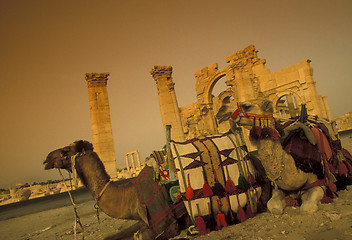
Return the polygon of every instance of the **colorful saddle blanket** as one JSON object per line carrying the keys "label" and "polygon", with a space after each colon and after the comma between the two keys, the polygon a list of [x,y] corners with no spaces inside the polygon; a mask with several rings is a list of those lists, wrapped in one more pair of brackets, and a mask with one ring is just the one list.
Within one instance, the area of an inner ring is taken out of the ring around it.
{"label": "colorful saddle blanket", "polygon": [[132,179],[131,182],[136,186],[139,197],[140,202],[142,206],[146,209],[148,216],[149,224],[149,228],[153,230],[156,236],[160,235],[172,224],[176,222],[176,220],[173,209],[173,205],[169,205],[169,199],[168,194],[164,186],[154,181],[154,171],[152,167],[145,166],[136,178]]}

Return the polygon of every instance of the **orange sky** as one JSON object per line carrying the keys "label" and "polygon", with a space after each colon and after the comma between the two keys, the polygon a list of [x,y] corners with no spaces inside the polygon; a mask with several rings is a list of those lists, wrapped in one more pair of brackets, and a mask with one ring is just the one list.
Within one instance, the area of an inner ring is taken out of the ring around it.
{"label": "orange sky", "polygon": [[259,51],[258,56],[267,60],[267,67],[273,72],[306,59],[311,59],[318,93],[327,95],[333,118],[352,111],[352,70],[350,56],[352,52],[351,40],[352,36],[352,1],[296,0],[242,1],[238,0],[218,1],[196,0],[189,1],[145,0],[112,1],[63,0],[57,1],[39,0],[0,0],[0,79],[1,83],[0,106],[1,115],[0,170],[0,188],[18,182],[22,183],[60,178],[56,170],[44,171],[42,163],[49,152],[79,139],[91,140],[88,97],[84,75],[88,72],[110,72],[108,88],[117,163],[124,163],[124,153],[138,149],[143,159],[153,151],[162,147],[165,143],[159,109],[156,86],[149,72],[154,65],[173,65],[173,77],[179,105],[184,106],[195,101],[195,85],[194,72],[215,62],[222,68],[226,66],[225,57],[253,43]]}

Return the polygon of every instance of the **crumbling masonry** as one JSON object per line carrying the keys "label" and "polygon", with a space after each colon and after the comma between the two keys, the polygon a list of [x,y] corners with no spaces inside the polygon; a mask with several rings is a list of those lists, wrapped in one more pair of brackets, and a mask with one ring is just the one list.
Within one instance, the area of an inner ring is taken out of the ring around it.
{"label": "crumbling masonry", "polygon": [[[284,118],[288,118],[299,114],[301,104],[306,103],[309,114],[332,120],[326,96],[322,96],[317,93],[313,76],[313,70],[308,59],[275,72],[271,73],[269,69],[265,67],[266,60],[258,58],[257,51],[252,44],[246,48],[232,54],[225,59],[229,66],[222,69],[218,69],[218,64],[215,63],[195,72],[197,102],[188,105],[180,108],[178,105],[172,77],[172,66],[156,66],[151,70],[151,74],[156,83],[159,97],[159,102],[163,125],[172,125],[172,131],[171,135],[173,140],[183,140],[201,136],[212,135],[229,130],[228,122],[219,124],[215,119],[215,115],[221,105],[222,100],[227,96],[231,96],[234,103],[238,102],[249,101],[260,99],[267,99],[273,101],[274,107],[275,117]],[[212,92],[216,83],[222,78],[226,78],[226,82],[227,88],[217,96],[213,96]]]}

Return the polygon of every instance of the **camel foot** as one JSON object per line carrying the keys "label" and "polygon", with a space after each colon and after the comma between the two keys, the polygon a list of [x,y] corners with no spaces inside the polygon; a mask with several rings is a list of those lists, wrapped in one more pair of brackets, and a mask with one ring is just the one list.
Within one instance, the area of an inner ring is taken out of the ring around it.
{"label": "camel foot", "polygon": [[272,198],[268,201],[267,206],[268,209],[271,213],[279,215],[283,214],[285,206],[286,206],[284,199],[284,195],[283,192],[277,189],[275,189],[274,191],[273,189],[273,194]]}
{"label": "camel foot", "polygon": [[303,202],[300,208],[301,213],[306,213],[310,214],[316,212],[318,210],[318,206],[317,203],[314,203],[308,202],[304,204]]}
{"label": "camel foot", "polygon": [[318,205],[321,201],[324,195],[324,190],[320,187],[314,187],[306,192],[302,197],[302,204],[300,208],[300,211],[303,213],[313,213],[317,211],[318,209]]}

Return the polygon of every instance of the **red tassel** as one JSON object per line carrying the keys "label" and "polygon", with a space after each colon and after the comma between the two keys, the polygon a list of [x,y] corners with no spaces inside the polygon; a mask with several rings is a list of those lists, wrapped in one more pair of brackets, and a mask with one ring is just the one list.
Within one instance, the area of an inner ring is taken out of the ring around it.
{"label": "red tassel", "polygon": [[228,168],[226,165],[226,170],[228,179],[227,180],[225,184],[225,191],[229,194],[234,194],[236,191],[237,190],[235,185],[231,178],[230,178],[228,170]]}
{"label": "red tassel", "polygon": [[328,203],[332,203],[333,202],[332,198],[329,197],[324,194],[324,195],[321,201],[322,204]]}
{"label": "red tassel", "polygon": [[227,225],[224,214],[221,211],[221,206],[218,200],[219,213],[218,211],[217,218],[217,230],[219,230],[223,227],[226,227]]}
{"label": "red tassel", "polygon": [[228,195],[227,197],[226,197],[229,209],[228,214],[227,212],[226,219],[228,224],[232,224],[235,223],[235,219],[234,214],[231,208],[229,197]]}
{"label": "red tassel", "polygon": [[196,204],[198,213],[198,216],[196,220],[197,229],[198,229],[200,235],[203,235],[209,232],[209,231],[206,227],[205,221],[204,220],[200,215],[199,204]]}
{"label": "red tassel", "polygon": [[213,196],[213,192],[211,188],[208,184],[209,183],[204,183],[203,186],[203,195],[204,197],[208,197]]}
{"label": "red tassel", "polygon": [[218,228],[227,227],[227,225],[224,214],[220,211],[219,212],[217,216],[217,224]]}
{"label": "red tassel", "polygon": [[338,171],[339,175],[343,175],[347,176],[348,174],[348,170],[345,164],[343,163],[345,162],[341,162],[338,166]]}
{"label": "red tassel", "polygon": [[188,179],[188,186],[186,192],[186,199],[190,200],[193,196],[193,190],[190,185],[190,181],[189,174],[187,175]]}
{"label": "red tassel", "polygon": [[203,172],[204,181],[203,188],[203,195],[204,197],[208,197],[213,196],[213,192],[211,188],[207,182],[205,177]]}
{"label": "red tassel", "polygon": [[247,204],[246,213],[246,217],[247,219],[255,217],[254,216],[254,215],[251,209],[250,204]]}
{"label": "red tassel", "polygon": [[251,208],[249,198],[247,193],[246,192],[247,201],[246,216],[247,219],[255,217],[254,216],[254,215]]}
{"label": "red tassel", "polygon": [[239,201],[238,195],[236,195],[237,197],[238,205],[237,218],[240,222],[244,222],[247,218],[246,219],[246,214],[242,208]]}

